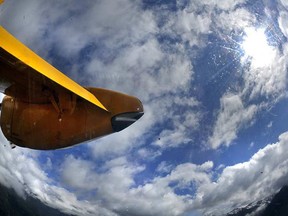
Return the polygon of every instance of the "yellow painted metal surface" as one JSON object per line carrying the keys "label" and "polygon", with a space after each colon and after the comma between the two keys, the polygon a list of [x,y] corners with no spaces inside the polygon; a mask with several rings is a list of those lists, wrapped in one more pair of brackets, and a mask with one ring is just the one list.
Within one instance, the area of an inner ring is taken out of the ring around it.
{"label": "yellow painted metal surface", "polygon": [[2,4],[4,1],[5,0],[0,0],[0,4]]}
{"label": "yellow painted metal surface", "polygon": [[97,106],[104,110],[109,111],[105,107],[95,96],[78,84],[69,78],[54,67],[39,56],[23,44],[9,33],[0,25],[0,47],[2,48],[21,61],[41,74],[65,88],[77,95]]}

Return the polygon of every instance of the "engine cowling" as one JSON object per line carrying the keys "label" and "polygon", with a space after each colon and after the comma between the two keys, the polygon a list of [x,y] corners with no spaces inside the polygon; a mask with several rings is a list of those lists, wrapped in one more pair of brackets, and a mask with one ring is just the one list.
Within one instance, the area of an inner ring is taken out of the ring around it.
{"label": "engine cowling", "polygon": [[133,123],[143,115],[143,107],[141,103],[137,98],[120,93],[108,90],[96,88],[87,88],[90,92],[100,99],[103,104],[110,112],[105,111],[86,101],[78,98],[72,112],[69,110],[59,113],[55,108],[55,104],[51,103],[39,104],[27,103],[18,98],[9,97],[9,96],[4,97],[2,104],[1,119],[1,128],[6,138],[13,143],[19,146],[43,150],[63,148],[70,146],[89,140],[101,137],[123,129]]}

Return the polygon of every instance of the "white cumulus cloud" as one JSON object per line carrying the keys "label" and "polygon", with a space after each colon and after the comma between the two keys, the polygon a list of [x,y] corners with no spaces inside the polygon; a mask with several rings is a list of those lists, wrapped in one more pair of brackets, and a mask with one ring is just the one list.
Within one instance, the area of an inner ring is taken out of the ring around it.
{"label": "white cumulus cloud", "polygon": [[214,127],[212,136],[209,139],[209,143],[213,149],[217,149],[220,145],[224,144],[226,146],[230,146],[231,142],[237,138],[237,132],[244,127],[250,124],[254,117],[258,109],[256,105],[250,105],[246,107],[243,103],[239,95],[228,94],[223,96],[220,100],[220,110]]}

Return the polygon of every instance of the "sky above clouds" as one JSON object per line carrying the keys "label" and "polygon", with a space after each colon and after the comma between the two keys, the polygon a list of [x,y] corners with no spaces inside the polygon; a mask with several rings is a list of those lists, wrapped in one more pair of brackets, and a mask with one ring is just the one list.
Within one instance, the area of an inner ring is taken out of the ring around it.
{"label": "sky above clouds", "polygon": [[162,215],[220,215],[234,208],[265,197],[276,192],[288,182],[287,164],[288,128],[286,123],[288,119],[287,109],[288,9],[288,3],[284,0],[228,0],[224,1],[208,0],[182,0],[166,1],[134,0],[61,1],[27,0],[23,1],[7,0],[0,7],[0,23],[16,37],[64,73],[82,85],[106,88],[137,96],[143,102],[145,114],[138,122],[121,132],[67,149],[52,151],[36,151],[17,147],[11,150],[5,138],[1,134],[0,182],[23,196],[27,193],[36,197],[45,203],[68,213],[79,215],[129,215],[133,216]]}

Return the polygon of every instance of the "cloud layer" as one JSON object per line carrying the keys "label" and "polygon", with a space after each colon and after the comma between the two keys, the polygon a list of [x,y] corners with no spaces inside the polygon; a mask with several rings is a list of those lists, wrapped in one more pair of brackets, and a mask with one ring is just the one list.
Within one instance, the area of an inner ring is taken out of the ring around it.
{"label": "cloud layer", "polygon": [[[51,206],[71,214],[82,215],[177,215],[194,214],[203,215],[222,214],[234,207],[270,195],[286,184],[288,176],[286,169],[288,160],[285,154],[288,141],[288,132],[282,133],[274,144],[262,143],[263,148],[255,150],[249,160],[234,164],[233,162],[219,165],[214,155],[229,151],[232,144],[236,145],[241,133],[257,123],[262,113],[286,99],[287,71],[287,14],[285,1],[278,1],[274,9],[277,19],[264,22],[257,10],[263,10],[264,17],[269,17],[269,11],[273,12],[265,2],[259,1],[249,7],[251,1],[241,0],[232,0],[221,2],[210,0],[178,0],[172,4],[150,4],[145,1],[115,0],[83,1],[80,5],[78,1],[67,2],[30,0],[20,2],[11,0],[0,6],[0,23],[18,38],[68,75],[83,85],[108,88],[137,96],[144,102],[145,114],[141,120],[122,132],[71,149],[53,152],[40,152],[19,148],[11,150],[5,138],[1,135],[0,183],[15,189],[19,195],[31,194]],[[271,49],[271,63],[262,65],[256,64],[254,55],[246,55],[241,43],[248,37],[247,28],[257,29],[265,28],[265,34],[270,35],[266,45]],[[189,151],[202,159],[187,158]],[[225,79],[226,68],[232,71],[229,79]],[[212,96],[207,103],[201,95],[208,96],[207,92]],[[276,125],[269,120],[270,130]]]}

